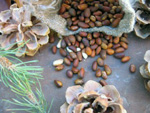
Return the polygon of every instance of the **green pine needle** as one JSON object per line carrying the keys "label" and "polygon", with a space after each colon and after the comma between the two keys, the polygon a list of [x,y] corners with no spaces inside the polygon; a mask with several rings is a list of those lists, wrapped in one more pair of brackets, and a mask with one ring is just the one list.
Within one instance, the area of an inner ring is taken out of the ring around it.
{"label": "green pine needle", "polygon": [[[4,49],[0,47],[0,79],[4,84],[5,86],[10,88],[12,92],[16,93],[16,95],[17,99],[12,99],[12,101],[7,100],[3,100],[10,103],[21,107],[22,108],[14,109],[9,109],[7,110],[24,111],[31,113],[50,113],[50,111],[52,104],[52,102],[50,106],[47,102],[42,92],[41,87],[39,80],[43,78],[41,74],[43,69],[39,66],[29,66],[27,65],[33,63],[37,62],[37,60],[25,62],[23,62],[19,59],[16,57],[14,57],[15,54],[17,49],[13,50],[4,50]],[[38,82],[40,89],[36,88],[38,87],[34,88],[37,90],[33,91],[31,87],[31,86],[37,83]],[[2,58],[6,58],[7,62]]]}

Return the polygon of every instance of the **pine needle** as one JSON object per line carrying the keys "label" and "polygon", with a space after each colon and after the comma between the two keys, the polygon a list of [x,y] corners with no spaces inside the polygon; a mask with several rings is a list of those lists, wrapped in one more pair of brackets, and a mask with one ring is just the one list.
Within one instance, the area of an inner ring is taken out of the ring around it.
{"label": "pine needle", "polygon": [[[43,69],[39,66],[28,66],[28,64],[34,63],[38,61],[36,60],[32,61],[22,62],[21,60],[14,56],[16,52],[16,48],[15,50],[6,50],[0,47],[0,79],[4,84],[5,86],[10,88],[12,92],[14,92],[16,95],[17,99],[14,99],[13,97],[12,101],[8,100],[3,100],[10,103],[21,107],[22,108],[14,109],[8,109],[9,112],[9,110],[16,111],[25,111],[31,113],[50,113],[50,111],[52,104],[52,102],[50,106],[47,102],[42,92],[41,86],[39,80],[43,78],[41,74]],[[38,81],[39,86],[39,90],[37,86],[35,89],[37,90],[33,91],[31,87],[31,86],[37,83]]]}

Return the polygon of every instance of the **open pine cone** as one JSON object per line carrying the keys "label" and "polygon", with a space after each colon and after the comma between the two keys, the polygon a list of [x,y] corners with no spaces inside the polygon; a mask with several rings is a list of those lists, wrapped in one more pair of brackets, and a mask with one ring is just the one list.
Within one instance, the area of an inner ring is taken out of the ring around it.
{"label": "open pine cone", "polygon": [[125,109],[123,108],[122,104],[122,100],[119,93],[115,87],[111,85],[107,85],[103,87],[98,83],[94,81],[90,80],[82,87],[78,85],[79,86],[73,86],[68,88],[66,92],[66,103],[63,104],[60,109],[60,113],[127,113]]}
{"label": "open pine cone", "polygon": [[46,24],[42,23],[39,21],[34,17],[32,15],[28,6],[24,6],[20,8],[17,8],[17,5],[15,4],[10,7],[10,10],[2,11],[0,14],[0,45],[7,50],[13,48],[14,46],[18,46],[19,48],[17,52],[16,51],[16,56],[20,57],[26,54],[26,55],[30,56],[34,56],[37,51],[39,50],[40,46],[47,44],[49,40],[49,36],[50,30],[48,26]]}
{"label": "open pine cone", "polygon": [[144,60],[148,63],[143,64],[140,68],[140,72],[143,78],[145,78],[145,87],[149,92],[150,90],[150,50],[148,50],[145,55],[144,58]]}
{"label": "open pine cone", "polygon": [[149,37],[150,35],[150,1],[148,0],[138,0],[138,1],[135,5],[136,12],[136,16],[135,14],[137,22],[136,23],[134,29],[137,36],[144,39]]}

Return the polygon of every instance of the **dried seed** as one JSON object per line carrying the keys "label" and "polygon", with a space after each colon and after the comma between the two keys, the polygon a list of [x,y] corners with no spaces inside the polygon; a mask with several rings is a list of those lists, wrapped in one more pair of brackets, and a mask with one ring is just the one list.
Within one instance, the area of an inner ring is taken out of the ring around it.
{"label": "dried seed", "polygon": [[74,51],[71,50],[71,48],[70,50],[68,46],[66,49],[69,53]]}
{"label": "dried seed", "polygon": [[59,51],[62,56],[65,57],[67,56],[67,53],[64,49],[60,48]]}
{"label": "dried seed", "polygon": [[75,59],[73,63],[74,68],[75,67],[78,67],[79,63],[79,60],[77,59]]}
{"label": "dried seed", "polygon": [[68,11],[71,16],[76,16],[76,12],[75,9],[71,8],[70,7],[69,11]]}
{"label": "dried seed", "polygon": [[122,19],[123,18],[123,14],[116,14],[115,13],[114,18],[118,18]]}
{"label": "dried seed", "polygon": [[70,27],[72,24],[73,23],[71,19],[69,17],[67,20],[67,25]]}
{"label": "dried seed", "polygon": [[91,21],[90,20],[89,25],[91,28],[95,27],[95,23]]}
{"label": "dried seed", "polygon": [[136,66],[133,64],[131,64],[130,67],[130,69],[129,69],[131,73],[135,73],[136,71]]}
{"label": "dried seed", "polygon": [[90,19],[93,23],[94,22],[96,21],[96,17],[92,15],[91,14]]}
{"label": "dried seed", "polygon": [[88,40],[92,40],[92,34],[90,33],[88,33],[87,38]]}
{"label": "dried seed", "polygon": [[100,84],[103,86],[104,86],[108,85],[105,80],[100,80]]}
{"label": "dried seed", "polygon": [[98,16],[102,15],[102,12],[101,11],[97,11],[93,13],[93,15]]}
{"label": "dried seed", "polygon": [[95,60],[92,65],[92,70],[95,71],[97,70],[97,62]]}
{"label": "dried seed", "polygon": [[121,53],[125,51],[126,50],[122,47],[120,47],[116,49],[115,52],[116,53]]}
{"label": "dried seed", "polygon": [[102,41],[101,38],[97,38],[96,40],[96,44],[101,45]]}
{"label": "dried seed", "polygon": [[111,43],[108,44],[108,49],[111,49],[113,46],[113,44]]}
{"label": "dried seed", "polygon": [[123,37],[122,36],[120,40],[123,42],[127,43],[128,44],[129,43],[127,39],[128,38]]}
{"label": "dried seed", "polygon": [[105,26],[106,26],[110,25],[110,21],[108,20],[104,20],[103,22],[102,20],[102,25]]}
{"label": "dried seed", "polygon": [[77,52],[77,56],[80,62],[81,60],[82,62],[82,53],[81,52]]}
{"label": "dried seed", "polygon": [[74,82],[75,85],[83,85],[84,83],[85,82],[81,79],[76,79]]}
{"label": "dried seed", "polygon": [[90,45],[94,45],[95,43],[95,39],[91,39],[93,40],[90,40]]}
{"label": "dried seed", "polygon": [[78,26],[82,28],[89,28],[89,25],[83,22],[78,22]]}
{"label": "dried seed", "polygon": [[76,35],[77,41],[80,41],[78,42],[82,41],[82,37],[78,35],[77,36]]}
{"label": "dried seed", "polygon": [[77,52],[77,50],[75,46],[69,46],[69,50],[70,48],[73,52]]}
{"label": "dried seed", "polygon": [[96,21],[95,24],[97,27],[101,27],[102,25],[102,23],[98,21]]}
{"label": "dried seed", "polygon": [[[80,21],[84,21],[85,17],[84,19],[84,16],[79,16],[79,19]],[[82,22],[81,24],[80,22],[81,26],[83,26]]]}
{"label": "dried seed", "polygon": [[83,44],[87,47],[90,46],[89,41],[85,38],[82,39]]}
{"label": "dried seed", "polygon": [[86,58],[87,60],[88,56],[86,53],[82,52],[82,55],[85,60]]}
{"label": "dried seed", "polygon": [[120,47],[120,44],[115,44],[114,46],[113,44],[113,49],[116,49]]}
{"label": "dried seed", "polygon": [[[80,46],[79,42],[76,41],[75,46],[75,47],[79,47]],[[78,51],[78,50],[77,49],[77,51]]]}
{"label": "dried seed", "polygon": [[106,50],[102,50],[100,53],[101,58],[104,60],[106,59],[107,55],[106,54]]}
{"label": "dried seed", "polygon": [[81,33],[80,31],[79,35],[82,37],[86,37],[88,34],[87,33],[82,31]]}
{"label": "dried seed", "polygon": [[70,60],[68,58],[64,58],[64,63],[68,66],[72,65],[71,64]]}
{"label": "dried seed", "polygon": [[66,41],[65,43],[64,39],[62,39],[61,44],[61,48],[66,48]]}
{"label": "dried seed", "polygon": [[68,13],[70,12],[66,12],[60,16],[62,16],[62,17],[66,19],[71,17],[72,16]]}
{"label": "dried seed", "polygon": [[105,71],[102,71],[102,77],[105,81],[108,77]]}
{"label": "dried seed", "polygon": [[78,73],[78,77],[82,79],[82,77],[83,79],[85,75],[85,71],[84,68],[81,68]]}
{"label": "dried seed", "polygon": [[98,65],[101,67],[105,66],[104,65],[104,62],[102,58],[98,58],[97,61]]}
{"label": "dried seed", "polygon": [[101,17],[102,22],[103,21],[107,19],[108,13],[106,11]]}
{"label": "dried seed", "polygon": [[116,53],[114,56],[119,59],[121,59],[126,55],[123,53]]}
{"label": "dried seed", "polygon": [[69,62],[73,62],[73,60],[71,56],[69,55],[67,55],[67,58],[71,61]]}
{"label": "dried seed", "polygon": [[90,17],[91,13],[89,8],[86,8],[84,11],[84,16],[88,18]]}
{"label": "dried seed", "polygon": [[76,40],[75,36],[71,35],[68,37],[68,38],[70,42],[74,45],[76,41]]}
{"label": "dried seed", "polygon": [[124,57],[120,60],[124,63],[129,61],[130,60],[130,56],[126,56]]}
{"label": "dried seed", "polygon": [[101,50],[101,49],[100,45],[96,50],[96,55],[100,54]]}
{"label": "dried seed", "polygon": [[54,46],[52,48],[52,53],[55,54],[57,53],[57,48],[58,47]]}
{"label": "dried seed", "polygon": [[95,44],[91,46],[91,49],[94,50],[99,46],[96,44]]}
{"label": "dried seed", "polygon": [[100,33],[98,32],[94,32],[93,35],[94,38],[98,38],[100,35]]}
{"label": "dried seed", "polygon": [[102,41],[101,47],[106,50],[108,48],[107,44],[106,44],[103,42]]}
{"label": "dried seed", "polygon": [[101,77],[102,75],[101,71],[102,70],[98,69],[96,71],[96,77]]}
{"label": "dried seed", "polygon": [[107,49],[107,53],[108,55],[112,55],[116,52],[112,49]]}
{"label": "dried seed", "polygon": [[66,73],[66,74],[68,78],[72,78],[73,76],[73,72],[71,70],[67,70]]}
{"label": "dried seed", "polygon": [[75,31],[79,29],[79,27],[77,26],[72,26],[71,25],[70,30]]}
{"label": "dried seed", "polygon": [[86,47],[85,51],[88,56],[90,56],[92,53],[92,49],[90,47]]}
{"label": "dried seed", "polygon": [[64,85],[63,84],[62,82],[58,80],[54,80],[55,85],[59,88],[60,88]]}
{"label": "dried seed", "polygon": [[66,8],[63,4],[59,11],[60,14],[63,14],[66,10]]}
{"label": "dried seed", "polygon": [[120,44],[124,49],[128,49],[128,45],[124,42],[120,42]]}
{"label": "dried seed", "polygon": [[68,38],[69,37],[64,37],[64,39],[67,45],[70,46],[71,44],[71,43]]}
{"label": "dried seed", "polygon": [[77,74],[79,71],[77,68],[73,67],[72,68],[72,72],[75,74]]}
{"label": "dried seed", "polygon": [[90,22],[90,19],[89,18],[85,18],[85,22],[86,24]]}
{"label": "dried seed", "polygon": [[79,6],[78,4],[78,9],[80,10],[84,10],[89,6],[86,4],[80,4]]}
{"label": "dried seed", "polygon": [[53,66],[57,66],[63,64],[63,59],[59,59],[57,61],[56,59],[53,63]]}
{"label": "dried seed", "polygon": [[115,19],[112,23],[112,27],[114,28],[118,26],[121,20],[122,19],[119,18]]}
{"label": "dried seed", "polygon": [[112,72],[111,68],[107,65],[104,65],[104,68],[107,75],[110,75]]}
{"label": "dried seed", "polygon": [[112,9],[109,8],[111,7],[103,6],[103,10],[104,12],[108,12]]}
{"label": "dried seed", "polygon": [[80,43],[80,48],[83,49],[84,49],[84,44],[82,43]]}
{"label": "dried seed", "polygon": [[55,67],[56,72],[57,71],[60,71],[64,69],[64,65],[59,65]]}
{"label": "dried seed", "polygon": [[77,57],[77,55],[73,52],[71,52],[70,55],[72,59],[76,59]]}
{"label": "dried seed", "polygon": [[92,58],[95,57],[96,53],[95,50],[92,50],[91,58],[92,56]]}
{"label": "dried seed", "polygon": [[119,37],[115,37],[114,39],[114,43],[117,44],[119,43],[120,39]]}
{"label": "dried seed", "polygon": [[61,43],[62,39],[60,39],[57,45],[57,48],[61,48]]}

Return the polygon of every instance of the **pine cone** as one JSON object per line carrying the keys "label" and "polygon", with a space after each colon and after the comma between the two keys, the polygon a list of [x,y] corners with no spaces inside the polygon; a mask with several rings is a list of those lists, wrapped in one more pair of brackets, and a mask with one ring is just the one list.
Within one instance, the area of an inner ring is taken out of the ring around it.
{"label": "pine cone", "polygon": [[127,113],[125,109],[123,108],[122,104],[122,100],[119,93],[115,87],[111,85],[107,85],[102,87],[100,84],[94,81],[90,80],[83,86],[85,87],[77,86],[73,86],[68,88],[66,92],[66,103],[63,104],[60,109],[60,113],[113,113],[111,112],[120,113]]}
{"label": "pine cone", "polygon": [[145,53],[144,60],[148,63],[143,64],[140,68],[140,72],[142,77],[145,78],[145,83],[144,81],[145,85],[145,87],[149,92],[150,90],[150,50],[149,50]]}
{"label": "pine cone", "polygon": [[148,1],[150,0],[138,0],[140,1],[135,4],[136,12],[136,16],[135,14],[137,22],[136,23],[134,29],[137,36],[144,39],[149,37],[150,35],[150,6]]}
{"label": "pine cone", "polygon": [[0,14],[0,34],[1,34],[0,38],[0,42],[1,46],[7,50],[17,46],[19,47],[17,53],[16,51],[16,56],[20,57],[26,54],[26,55],[30,56],[34,56],[41,46],[47,44],[49,40],[49,35],[50,31],[49,27],[45,24],[41,22],[34,17],[33,17],[29,8],[29,7],[24,5],[23,7],[19,8],[18,9],[16,4],[15,4],[10,7],[10,10],[2,11]]}

